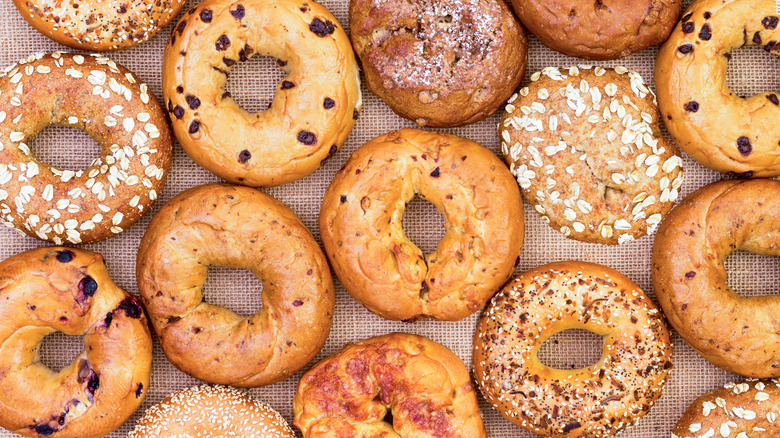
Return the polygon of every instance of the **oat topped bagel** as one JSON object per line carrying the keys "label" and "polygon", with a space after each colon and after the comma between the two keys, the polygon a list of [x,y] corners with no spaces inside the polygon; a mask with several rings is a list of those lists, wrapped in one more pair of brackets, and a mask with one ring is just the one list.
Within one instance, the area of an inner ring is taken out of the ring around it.
{"label": "oat topped bagel", "polygon": [[682,161],[674,144],[661,135],[661,123],[653,94],[645,85],[640,75],[620,67],[613,69],[585,66],[565,69],[548,68],[531,76],[532,82],[511,98],[499,126],[502,151],[526,198],[542,216],[543,220],[569,238],[592,243],[619,244],[631,241],[652,232],[677,198],[683,178]]}
{"label": "oat topped bagel", "polygon": [[[275,186],[299,179],[315,171],[342,146],[355,123],[362,104],[358,66],[348,38],[342,27],[328,10],[313,1],[283,0],[206,0],[187,12],[175,27],[165,51],[162,76],[163,91],[175,134],[184,149],[195,162],[225,180],[239,184],[257,187]],[[246,61],[254,55],[271,56],[288,76],[279,84],[270,107],[265,111],[250,113],[241,108],[225,90],[228,74],[237,63]]]}

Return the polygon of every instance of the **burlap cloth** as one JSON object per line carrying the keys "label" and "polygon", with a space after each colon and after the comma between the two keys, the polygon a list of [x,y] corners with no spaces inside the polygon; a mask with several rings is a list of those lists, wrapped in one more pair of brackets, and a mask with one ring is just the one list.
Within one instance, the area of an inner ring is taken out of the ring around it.
{"label": "burlap cloth", "polygon": [[[577,259],[609,265],[627,275],[651,295],[650,260],[653,235],[619,247],[585,244],[566,239],[541,221],[539,215],[525,204],[526,237],[518,272],[556,260]],[[336,313],[330,336],[318,359],[350,342],[395,331],[421,334],[450,348],[469,365],[476,315],[458,322],[423,321],[411,324],[383,320],[358,305],[337,281]],[[395,115],[385,104],[363,88],[363,111],[346,144],[324,167],[302,180],[266,191],[292,208],[318,239],[317,219],[321,199],[332,177],[353,151],[372,137],[414,124]],[[663,396],[648,415],[621,435],[627,438],[669,437],[671,429],[686,407],[699,395],[737,377],[707,363],[675,334],[674,339],[674,367]],[[52,164],[71,169],[85,168],[98,154],[97,144],[81,131],[51,126],[35,139],[32,148],[38,156]],[[32,53],[66,49],[38,33],[23,20],[10,0],[0,0],[0,69]],[[232,70],[228,87],[234,98],[247,110],[265,109],[282,74],[270,59],[256,57]],[[248,272],[216,267],[210,271],[206,287],[207,300],[248,316],[260,307],[260,283]],[[729,85],[742,96],[777,89],[780,70],[778,60],[760,50],[741,49],[731,62]],[[147,214],[134,226],[113,239],[84,247],[104,254],[113,279],[127,291],[138,294],[135,279],[135,252],[152,214]],[[731,285],[744,294],[770,295],[780,291],[777,275],[780,259],[739,252],[727,260]],[[586,332],[574,331],[559,335],[543,349],[548,365],[564,368],[593,364],[600,356],[600,338]],[[160,65],[172,24],[149,42],[109,56],[138,74],[161,99]],[[141,409],[110,437],[125,436],[146,408],[176,390],[200,383],[172,367],[156,344],[150,390]],[[432,205],[421,201],[410,203],[403,226],[411,239],[429,253],[443,235],[443,220]],[[196,185],[219,180],[195,164],[177,144],[167,185],[152,213],[177,193]],[[42,352],[45,363],[57,370],[68,363],[83,349],[81,339],[55,334],[46,338]],[[292,397],[301,372],[285,381],[249,391],[292,420]],[[499,113],[484,121],[448,132],[472,139],[498,153],[499,141],[496,129]],[[566,66],[584,62],[552,52],[532,37],[527,76],[547,66]],[[514,426],[480,398],[482,414],[491,438],[534,436]],[[0,259],[45,244],[3,227],[0,231]],[[684,156],[686,174],[681,196],[722,177]],[[638,72],[652,85],[655,47],[617,62],[597,63],[604,66],[623,65]],[[347,27],[348,0],[327,0],[322,3]],[[0,438],[14,435],[0,428]],[[184,10],[197,2],[190,0]]]}

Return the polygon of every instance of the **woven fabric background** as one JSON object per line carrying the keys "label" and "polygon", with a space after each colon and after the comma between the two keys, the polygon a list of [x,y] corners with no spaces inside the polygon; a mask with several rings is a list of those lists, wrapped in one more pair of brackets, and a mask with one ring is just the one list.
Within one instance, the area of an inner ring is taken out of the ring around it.
{"label": "woven fabric background", "polygon": [[[541,221],[538,214],[525,204],[526,238],[518,272],[549,262],[574,258],[608,265],[626,274],[651,295],[650,256],[654,235],[619,247],[585,244],[566,239]],[[477,314],[458,322],[421,321],[413,324],[385,321],[358,305],[337,281],[337,306],[331,334],[318,359],[335,351],[347,343],[395,331],[420,334],[446,345],[470,365],[472,340]],[[414,124],[395,115],[384,103],[363,88],[364,109],[347,143],[322,169],[299,181],[266,191],[292,208],[318,239],[317,218],[322,197],[335,172],[355,149],[374,136]],[[667,436],[686,407],[699,395],[737,377],[710,365],[675,334],[674,367],[662,397],[650,413],[621,436],[628,438],[653,438]],[[164,202],[189,187],[219,180],[195,164],[177,144],[169,180],[156,207],[133,227],[112,239],[83,247],[104,254],[113,279],[126,290],[137,295],[134,270],[137,246],[151,217]],[[70,169],[85,168],[98,153],[98,145],[84,133],[69,128],[49,127],[33,143],[33,151],[46,162]],[[272,61],[258,56],[232,70],[228,88],[236,100],[247,110],[265,109],[282,74]],[[35,52],[67,49],[40,35],[22,19],[10,0],[0,0],[0,68]],[[259,308],[261,284],[248,272],[222,268],[211,268],[206,287],[207,300],[248,316]],[[759,50],[741,49],[730,64],[729,85],[742,96],[778,89],[779,60]],[[767,295],[779,293],[779,259],[738,252],[727,260],[731,285],[745,295]],[[569,369],[593,363],[600,357],[600,338],[586,332],[574,331],[561,334],[544,346],[545,361],[550,365]],[[150,41],[132,49],[108,55],[138,74],[161,99],[160,64],[172,24]],[[172,367],[156,344],[151,388],[141,409],[110,437],[125,436],[146,408],[172,392],[199,382]],[[412,202],[405,216],[405,231],[424,251],[432,252],[443,233],[443,220],[432,205],[422,201]],[[81,339],[57,334],[46,337],[42,351],[44,362],[56,370],[71,361],[84,348]],[[282,382],[249,391],[292,420],[291,399],[302,372]],[[497,130],[498,113],[479,123],[447,131],[472,139],[498,153],[499,145]],[[527,77],[546,66],[566,66],[584,62],[546,49],[532,36]],[[512,425],[480,398],[482,414],[491,438],[534,436]],[[0,259],[46,244],[3,227],[0,231]],[[682,196],[722,177],[684,156],[685,174]],[[656,48],[651,48],[620,61],[596,63],[603,66],[623,65],[640,73],[651,86]],[[348,0],[326,0],[322,2],[347,29]],[[0,438],[14,435],[0,429]],[[184,10],[197,2],[189,1]]]}

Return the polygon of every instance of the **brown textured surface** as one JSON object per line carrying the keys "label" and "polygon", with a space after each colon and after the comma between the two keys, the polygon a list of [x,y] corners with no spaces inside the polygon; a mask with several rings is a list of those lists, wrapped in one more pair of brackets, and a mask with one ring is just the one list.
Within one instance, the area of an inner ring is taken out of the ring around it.
{"label": "brown textured surface", "polygon": [[[320,231],[324,247],[335,272],[352,296],[374,313],[389,319],[410,321],[426,317],[443,320],[458,320],[478,311],[513,272],[521,252],[524,233],[522,202],[518,188],[511,174],[492,152],[471,141],[456,136],[413,129],[404,129],[378,137],[359,148],[336,175],[324,198],[320,214]],[[435,252],[426,254],[403,234],[402,219],[406,206],[416,196],[433,203],[446,219],[446,231]]]}
{"label": "brown textured surface", "polygon": [[[293,401],[295,424],[303,433],[304,438],[374,438],[398,436],[442,438],[487,438],[486,432],[478,408],[475,389],[466,367],[458,357],[445,347],[421,336],[399,333],[394,333],[369,339],[349,345],[313,366],[302,378]],[[393,419],[385,417],[390,412]]]}
{"label": "brown textured surface", "polygon": [[745,45],[758,45],[774,55],[780,54],[780,18],[775,11],[775,0],[699,0],[686,10],[683,17],[688,20],[677,26],[667,43],[660,49],[654,78],[659,86],[658,98],[663,119],[669,132],[681,149],[706,166],[721,172],[748,173],[753,176],[773,177],[780,175],[780,94],[775,91],[756,94],[746,98],[737,90],[730,90],[726,82],[726,71],[731,53]]}
{"label": "brown textured surface", "polygon": [[740,249],[754,253],[775,256],[780,256],[780,231],[777,226],[780,219],[780,182],[766,179],[755,179],[746,181],[726,181],[712,184],[700,189],[682,201],[669,215],[659,229],[653,252],[653,283],[657,297],[669,321],[682,337],[714,364],[732,372],[749,377],[780,377],[780,296],[742,298],[727,283],[727,274],[722,262],[734,251]]}
{"label": "brown textured surface", "polygon": [[[527,202],[525,206],[526,237],[517,273],[552,261],[576,259],[600,263],[621,271],[653,297],[650,255],[654,234],[621,246],[590,245],[566,238],[543,222]],[[350,343],[381,334],[401,331],[423,335],[453,350],[467,365],[471,362],[473,336],[478,314],[456,322],[424,320],[411,324],[384,320],[366,310],[351,297],[334,277],[336,288],[336,308],[331,333],[317,360]],[[291,207],[319,242],[318,217],[322,197],[337,170],[359,146],[377,136],[415,124],[395,115],[382,101],[363,87],[364,108],[344,147],[319,170],[298,181],[265,190]],[[626,438],[667,438],[677,420],[696,397],[739,377],[711,365],[674,333],[674,365],[663,395],[647,416],[619,436]],[[267,107],[283,75],[272,59],[258,57],[235,67],[230,74],[227,88],[239,104],[249,109]],[[780,293],[780,259],[738,251],[726,260],[730,286],[746,296]],[[225,268],[210,269],[204,293],[209,303],[227,306],[243,315],[252,315],[262,303],[254,277],[250,272]],[[58,127],[45,130],[30,143],[33,150],[47,161],[72,169],[85,168],[100,150],[82,131]],[[738,94],[749,95],[777,88],[780,62],[759,48],[753,47],[735,52],[730,64],[727,84]],[[6,66],[37,51],[52,51],[61,47],[31,29],[9,1],[0,1],[0,65]],[[147,215],[119,236],[86,247],[104,254],[113,280],[127,291],[137,294],[134,266],[138,244],[152,216]],[[160,72],[165,44],[175,24],[171,24],[147,43],[111,54],[111,58],[136,72],[158,98],[162,97]],[[155,340],[153,372],[148,395],[140,410],[109,438],[123,438],[147,408],[177,390],[200,383],[172,366]],[[425,252],[433,251],[443,232],[443,220],[432,205],[423,201],[412,201],[404,216],[405,233]],[[212,174],[196,165],[177,144],[168,182],[151,212],[157,211],[168,199],[195,185],[218,181]],[[599,351],[599,343],[587,342],[578,333],[565,332],[556,338],[560,343],[546,343],[547,359],[566,369]],[[290,378],[270,386],[249,390],[252,395],[270,404],[291,422],[293,393],[303,371]],[[45,363],[67,364],[84,348],[81,339],[52,334],[43,341],[42,354]],[[498,129],[500,114],[495,114],[480,122],[447,131],[476,141],[500,154]],[[530,74],[551,65],[568,66],[583,62],[548,49],[531,35],[529,65],[523,82],[528,83]],[[479,396],[481,410],[490,438],[532,438],[536,436],[511,424]],[[686,176],[680,191],[681,198],[710,182],[723,177],[682,154]],[[38,241],[0,226],[0,259],[42,245]],[[619,64],[640,73],[652,89],[655,47],[622,59]],[[322,3],[348,28],[348,0],[328,0]],[[15,435],[0,429],[0,437],[9,438]],[[598,62],[602,67],[615,66],[618,62]],[[195,6],[197,2],[189,1],[185,7]]]}
{"label": "brown textured surface", "polygon": [[[30,437],[49,436],[56,438],[98,438],[117,428],[139,407],[148,391],[152,362],[152,340],[147,321],[138,301],[113,283],[100,255],[94,252],[58,247],[31,250],[0,262],[0,389],[0,426]],[[53,372],[41,363],[39,351],[42,338],[56,331],[83,338],[82,351],[74,361],[57,373]]]}
{"label": "brown textured surface", "polygon": [[622,58],[653,45],[661,43],[666,39],[676,23],[680,13],[681,0],[569,0],[512,0],[513,7],[525,26],[547,46],[571,56],[576,56],[588,59],[601,60]]}
{"label": "brown textured surface", "polygon": [[[631,425],[646,414],[660,396],[671,366],[672,344],[660,310],[635,283],[617,271],[597,264],[569,261],[541,266],[511,280],[491,301],[481,316],[475,333],[473,367],[480,390],[487,400],[515,424],[541,435],[550,437],[585,438],[608,437]],[[603,355],[594,365],[574,370],[553,369],[543,364],[538,355],[539,347],[554,334],[571,329],[585,329],[603,337]]]}
{"label": "brown textured surface", "polygon": [[[168,359],[180,369],[204,381],[243,387],[254,387],[271,384],[288,377],[308,363],[320,350],[328,335],[333,316],[334,286],[325,256],[309,232],[290,209],[269,196],[251,188],[221,184],[208,184],[185,191],[164,205],[152,220],[138,250],[137,273],[138,286],[145,306]],[[204,302],[202,291],[210,265],[251,270],[264,283],[262,308],[251,317],[243,317],[227,309]]]}
{"label": "brown textured surface", "polygon": [[481,120],[495,112],[506,100],[519,84],[525,71],[527,54],[527,38],[524,30],[504,0],[351,0],[350,8],[351,41],[361,61],[368,89],[375,93],[398,114],[416,122],[419,126],[440,127],[460,126]]}

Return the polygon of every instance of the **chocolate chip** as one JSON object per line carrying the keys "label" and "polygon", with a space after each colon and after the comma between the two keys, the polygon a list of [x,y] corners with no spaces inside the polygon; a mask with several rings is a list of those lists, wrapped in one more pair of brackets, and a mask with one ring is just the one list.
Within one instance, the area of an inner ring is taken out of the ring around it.
{"label": "chocolate chip", "polygon": [[138,398],[142,395],[143,387],[143,383],[139,383],[135,393],[136,398]]}
{"label": "chocolate chip", "polygon": [[690,44],[685,44],[678,47],[678,50],[680,53],[687,54],[693,51],[693,46]]}
{"label": "chocolate chip", "polygon": [[229,67],[233,66],[236,62],[236,61],[226,57],[223,57],[223,63],[227,66]]}
{"label": "chocolate chip", "polygon": [[699,109],[699,103],[695,101],[690,101],[684,105],[684,109],[688,112],[692,112],[694,113],[698,111]]}
{"label": "chocolate chip", "polygon": [[771,102],[776,105],[780,105],[780,100],[779,100],[777,95],[775,94],[769,94],[767,97],[770,101]]}
{"label": "chocolate chip", "polygon": [[340,198],[340,201],[341,203],[345,203],[347,201],[347,197],[346,195],[342,195]]}
{"label": "chocolate chip", "polygon": [[251,153],[247,150],[245,149],[240,152],[238,158],[238,162],[240,163],[244,163],[248,161],[251,157]]}
{"label": "chocolate chip", "polygon": [[87,296],[92,296],[97,291],[98,285],[96,281],[90,276],[85,276],[79,283],[78,288],[79,286],[79,292]]}
{"label": "chocolate chip", "polygon": [[316,143],[316,135],[311,132],[302,130],[297,135],[297,140],[302,143],[306,145],[311,145]]}
{"label": "chocolate chip", "polygon": [[172,112],[177,119],[181,119],[184,115],[184,109],[180,106],[178,105],[174,107]]}
{"label": "chocolate chip", "polygon": [[702,27],[702,28],[699,34],[699,38],[703,40],[708,41],[712,38],[712,33],[711,29],[709,25],[705,23]]}
{"label": "chocolate chip", "polygon": [[762,40],[760,32],[755,32],[755,33],[752,39],[753,43],[760,45],[762,44]]}
{"label": "chocolate chip", "polygon": [[290,81],[284,80],[283,82],[282,80],[281,88],[284,89],[289,89],[295,87],[295,85],[294,83]]}
{"label": "chocolate chip", "polygon": [[682,25],[682,30],[685,34],[689,34],[694,32],[695,30],[695,23],[691,22],[684,22]]}
{"label": "chocolate chip", "polygon": [[326,109],[330,109],[334,107],[335,105],[335,101],[332,99],[328,97],[326,97],[323,102],[323,107]]}
{"label": "chocolate chip", "polygon": [[74,253],[70,250],[60,250],[59,252],[58,250],[56,257],[57,261],[61,262],[62,263],[67,263],[71,261],[74,257]]}
{"label": "chocolate chip", "polygon": [[692,15],[692,13],[687,13],[682,19],[683,22],[687,22],[691,19]]}
{"label": "chocolate chip", "polygon": [[217,51],[225,51],[231,44],[230,39],[226,36],[228,35],[222,34],[218,39],[215,44],[215,47]]}
{"label": "chocolate chip", "polygon": [[200,124],[199,123],[197,120],[193,120],[189,126],[189,130],[188,130],[190,134],[194,134],[198,132],[200,128]]}
{"label": "chocolate chip", "polygon": [[695,277],[696,273],[697,272],[691,271],[689,273],[688,271],[685,275],[686,278],[691,278]]}
{"label": "chocolate chip", "polygon": [[431,177],[437,178],[440,176],[440,172],[439,167],[436,167],[430,174]]}
{"label": "chocolate chip", "polygon": [[212,11],[209,9],[205,9],[199,13],[202,22],[208,23],[212,21],[213,15]]}
{"label": "chocolate chip", "polygon": [[51,435],[57,431],[49,425],[47,424],[39,424],[34,427],[35,432],[39,434],[40,435],[46,436]]}
{"label": "chocolate chip", "polygon": [[245,9],[243,5],[239,4],[238,4],[235,10],[231,10],[230,12],[233,17],[240,20],[244,18],[245,14]]}
{"label": "chocolate chip", "polygon": [[198,108],[201,104],[200,100],[196,97],[191,95],[187,95],[185,98],[190,108],[194,110]]}
{"label": "chocolate chip", "polygon": [[766,16],[762,21],[762,25],[767,29],[776,29],[778,26],[780,19],[776,16]]}
{"label": "chocolate chip", "polygon": [[142,311],[140,306],[137,301],[133,297],[129,297],[121,301],[116,310],[123,310],[128,318],[138,319],[141,317]]}
{"label": "chocolate chip", "polygon": [[330,20],[323,21],[315,17],[309,26],[310,31],[311,31],[320,37],[324,37],[334,32],[335,28],[334,24]]}
{"label": "chocolate chip", "polygon": [[108,312],[106,315],[104,322],[104,327],[109,328],[113,320],[113,312]]}
{"label": "chocolate chip", "polygon": [[182,94],[184,90],[182,86],[177,86],[176,91],[178,94]]}
{"label": "chocolate chip", "polygon": [[296,300],[292,302],[293,306],[298,307],[302,305],[304,303],[300,300]]}
{"label": "chocolate chip", "polygon": [[752,146],[749,138],[745,136],[742,136],[737,139],[738,149],[740,153],[744,156],[748,156],[752,151]]}

